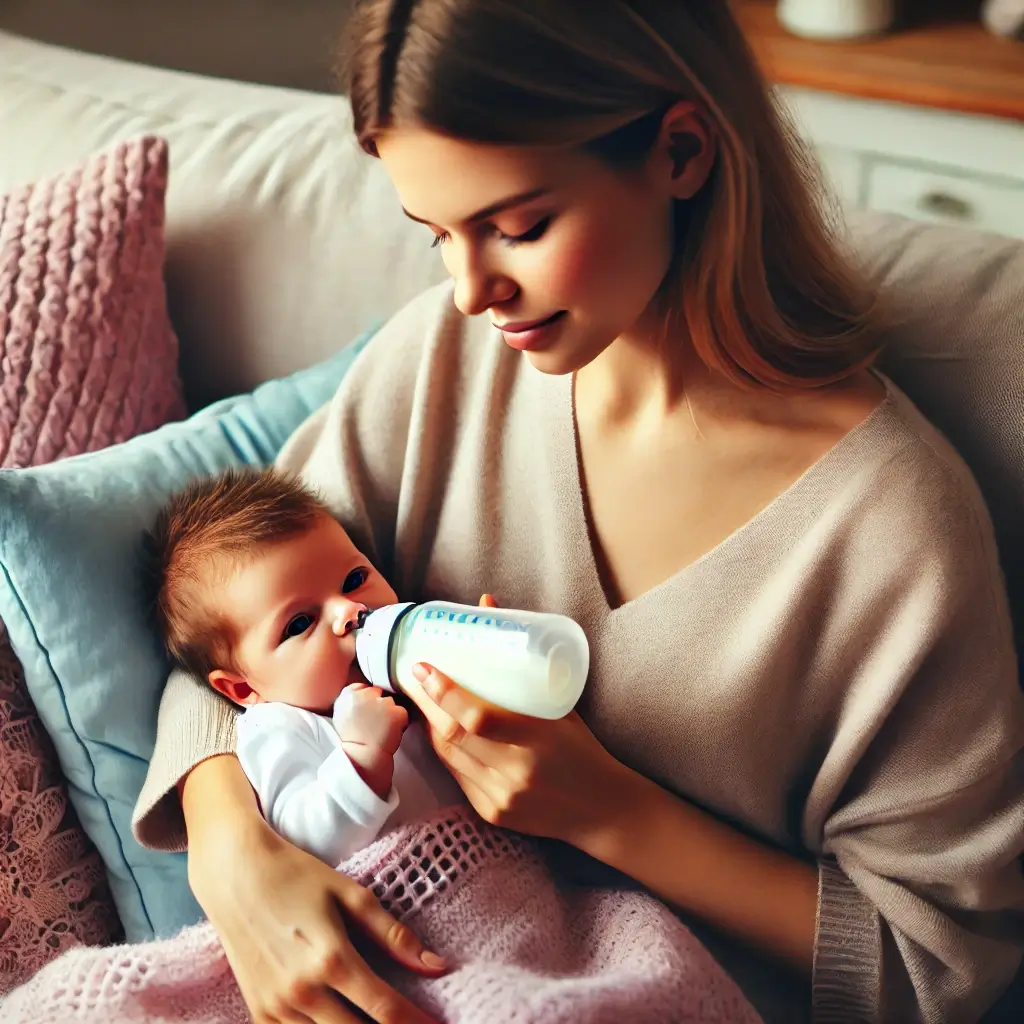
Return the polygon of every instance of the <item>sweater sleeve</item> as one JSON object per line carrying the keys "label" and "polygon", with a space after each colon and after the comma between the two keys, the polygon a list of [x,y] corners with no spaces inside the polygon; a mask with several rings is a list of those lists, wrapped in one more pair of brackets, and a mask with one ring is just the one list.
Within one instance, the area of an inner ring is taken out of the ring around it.
{"label": "sweater sleeve", "polygon": [[386,801],[379,798],[361,778],[340,743],[333,728],[320,730],[312,728],[309,714],[285,704],[267,703],[252,707],[239,717],[237,727],[239,760],[258,797],[264,817],[281,836],[334,867],[374,840],[399,801],[393,787]]}
{"label": "sweater sleeve", "polygon": [[818,925],[813,978],[815,1022],[976,1022],[1015,975],[1024,945],[1024,883],[1020,860],[1024,847],[1024,701],[1019,684],[1007,607],[992,532],[980,500],[954,485],[942,489],[931,518],[932,543],[894,554],[891,572],[848,686],[846,713],[840,718],[829,757],[846,765],[839,771],[824,770],[817,783],[832,790],[826,814],[807,844],[820,850]]}
{"label": "sweater sleeve", "polygon": [[[458,319],[451,300],[451,285],[446,283],[421,295],[390,320],[358,356],[331,402],[301,425],[285,445],[275,463],[281,470],[300,475],[304,483],[319,493],[368,558],[388,577],[394,548],[395,524],[411,413],[417,388],[429,386],[421,367],[433,343],[458,328]],[[235,709],[198,680],[181,673],[173,673],[161,699],[155,747],[133,816],[134,835],[142,845],[179,852],[188,846],[176,786],[199,763],[215,755],[235,752]]]}
{"label": "sweater sleeve", "polygon": [[159,707],[155,751],[133,813],[133,832],[139,843],[150,848],[172,852],[182,852],[188,847],[185,824],[177,789],[178,781],[200,762],[214,756],[235,753],[235,726],[237,712],[234,706],[206,684],[185,672],[176,670],[169,676]]}

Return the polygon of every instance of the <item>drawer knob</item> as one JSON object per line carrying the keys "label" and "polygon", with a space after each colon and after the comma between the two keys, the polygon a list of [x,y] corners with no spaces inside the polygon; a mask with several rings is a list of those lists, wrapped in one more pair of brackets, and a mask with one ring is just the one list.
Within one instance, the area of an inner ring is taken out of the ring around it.
{"label": "drawer knob", "polygon": [[958,220],[970,220],[973,215],[973,207],[969,202],[951,194],[939,191],[934,191],[926,194],[919,200],[918,206],[924,212]]}

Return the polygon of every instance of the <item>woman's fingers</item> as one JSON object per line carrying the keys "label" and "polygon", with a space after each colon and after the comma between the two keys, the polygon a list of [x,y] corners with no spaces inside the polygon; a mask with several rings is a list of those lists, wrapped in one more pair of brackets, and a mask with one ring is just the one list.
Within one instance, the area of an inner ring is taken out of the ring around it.
{"label": "woman's fingers", "polygon": [[394,959],[420,974],[434,976],[442,974],[448,968],[444,959],[426,948],[413,931],[386,911],[370,890],[339,874],[338,879],[337,895],[350,921],[360,932]]}
{"label": "woman's fingers", "polygon": [[414,667],[413,674],[420,686],[406,688],[406,692],[415,702],[435,733],[447,743],[457,745],[463,743],[467,736],[475,736],[502,743],[515,744],[523,737],[526,724],[535,725],[532,721],[481,699],[458,685],[446,675],[431,666],[423,664]]}
{"label": "woman's fingers", "polygon": [[303,1002],[304,1010],[293,1007],[282,1007],[279,1013],[260,1021],[259,1024],[364,1024],[365,1020],[344,1004],[335,996],[325,991],[320,991]]}
{"label": "woman's fingers", "polygon": [[[365,1016],[361,1017],[342,1007],[340,1001],[334,1004],[346,1016],[332,1017],[312,1016],[316,1024],[347,1024],[358,1021],[368,1020],[378,1024],[438,1024],[435,1020],[372,973],[367,965],[364,970],[355,974],[347,973],[345,981],[345,999]],[[337,990],[329,976],[326,982]]]}
{"label": "woman's fingers", "polygon": [[365,1024],[366,1018],[345,1006],[335,997],[324,993],[311,1008],[309,1014],[301,1013],[294,1013],[286,1017],[280,1018],[280,1024]]}
{"label": "woman's fingers", "polygon": [[[341,939],[338,932],[328,930],[308,941],[308,954],[311,959],[308,976],[316,979],[316,985],[294,986],[285,994],[287,1004],[317,1024],[346,1024],[367,1019],[378,1024],[437,1024],[430,1017],[376,975],[347,939]],[[429,969],[422,959],[422,953],[412,961],[409,949],[422,946],[408,928],[391,918],[367,890],[359,889],[370,897],[365,902],[354,898],[350,892],[344,895],[351,923],[388,952],[424,973],[439,974],[439,969]],[[382,940],[380,933],[383,921],[374,919],[373,908],[389,923],[391,933]],[[398,929],[408,934],[401,938],[396,934]]]}

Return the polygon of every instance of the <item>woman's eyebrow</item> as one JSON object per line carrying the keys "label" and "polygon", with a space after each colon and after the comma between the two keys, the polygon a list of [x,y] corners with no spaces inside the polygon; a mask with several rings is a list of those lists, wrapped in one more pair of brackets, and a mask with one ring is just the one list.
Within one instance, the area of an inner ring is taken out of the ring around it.
{"label": "woman's eyebrow", "polygon": [[[508,197],[491,204],[478,211],[465,219],[465,223],[470,224],[481,221],[533,200],[549,194],[551,190],[547,188],[540,188]],[[403,207],[403,213],[410,219],[416,222],[429,225],[431,222],[416,216]]]}

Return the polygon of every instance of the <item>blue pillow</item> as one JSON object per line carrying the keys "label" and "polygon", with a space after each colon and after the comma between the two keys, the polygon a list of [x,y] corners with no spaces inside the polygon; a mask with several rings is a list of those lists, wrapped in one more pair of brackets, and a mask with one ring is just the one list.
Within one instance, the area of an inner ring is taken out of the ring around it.
{"label": "blue pillow", "polygon": [[184,856],[144,850],[131,835],[130,818],[154,745],[157,709],[168,666],[158,641],[148,626],[141,594],[137,560],[140,537],[166,499],[193,477],[235,466],[270,463],[295,427],[329,399],[372,331],[330,360],[282,380],[265,383],[250,394],[223,400],[188,419],[114,447],[38,468],[0,471],[0,614],[24,668],[28,690],[58,752],[74,806],[103,859],[128,940],[137,941],[170,934],[203,916],[188,887]]}

